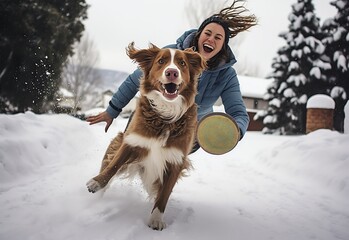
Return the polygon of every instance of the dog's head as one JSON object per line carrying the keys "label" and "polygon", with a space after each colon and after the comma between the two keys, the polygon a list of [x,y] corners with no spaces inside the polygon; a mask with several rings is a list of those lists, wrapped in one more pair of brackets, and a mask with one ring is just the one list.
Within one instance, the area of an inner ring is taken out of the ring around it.
{"label": "dog's head", "polygon": [[206,63],[202,56],[191,49],[181,50],[165,48],[166,49],[161,49],[152,44],[151,43],[148,49],[135,49],[133,42],[127,47],[127,53],[129,57],[138,63],[143,72],[143,79],[140,90],[143,95],[147,95],[151,91],[157,90],[166,101],[175,101],[180,96],[184,97],[188,101],[193,102],[196,94],[197,82],[198,75],[206,68]]}

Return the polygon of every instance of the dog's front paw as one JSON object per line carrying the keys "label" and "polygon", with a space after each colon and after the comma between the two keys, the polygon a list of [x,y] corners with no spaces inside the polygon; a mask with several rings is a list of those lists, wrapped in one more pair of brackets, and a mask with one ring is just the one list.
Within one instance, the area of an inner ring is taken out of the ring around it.
{"label": "dog's front paw", "polygon": [[86,187],[87,186],[89,192],[94,193],[101,189],[101,186],[96,180],[92,179],[90,180],[86,183]]}
{"label": "dog's front paw", "polygon": [[160,231],[166,228],[166,223],[162,220],[163,214],[157,208],[155,209],[154,209],[151,215],[150,219],[148,223],[148,226],[154,230],[160,230]]}
{"label": "dog's front paw", "polygon": [[149,221],[148,224],[148,226],[154,230],[158,230],[161,231],[166,228],[166,223],[162,221]]}

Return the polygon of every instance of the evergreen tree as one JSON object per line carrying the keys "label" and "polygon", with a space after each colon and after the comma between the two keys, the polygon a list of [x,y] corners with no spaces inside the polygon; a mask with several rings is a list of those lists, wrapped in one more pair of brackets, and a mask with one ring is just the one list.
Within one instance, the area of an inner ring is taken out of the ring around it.
{"label": "evergreen tree", "polygon": [[322,29],[326,36],[323,41],[326,47],[325,55],[331,60],[331,68],[326,73],[327,80],[331,84],[330,95],[336,103],[334,117],[334,127],[337,131],[344,132],[344,108],[349,96],[349,0],[336,0],[329,3],[336,7],[338,11],[334,18],[327,19],[323,24]]}
{"label": "evergreen tree", "polygon": [[[263,130],[264,133],[272,133],[278,130],[280,134],[284,134],[289,129],[294,129],[291,113],[285,111],[285,109],[290,109],[291,106],[289,101],[285,98],[288,96],[287,91],[285,93],[284,91],[287,86],[285,79],[287,79],[288,67],[290,64],[290,46],[286,45],[278,50],[278,54],[273,60],[272,66],[274,70],[269,76],[269,78],[273,78],[274,80],[267,90],[267,94],[265,95],[265,99],[269,101],[268,109],[266,112],[262,111],[257,113],[257,118],[262,117],[265,127]],[[285,33],[282,33],[278,36],[282,37]]]}
{"label": "evergreen tree", "polygon": [[0,41],[0,112],[21,112],[27,110],[31,110],[35,112],[42,112],[47,105],[54,97],[60,83],[60,76],[63,65],[68,56],[72,54],[72,47],[73,43],[79,40],[84,29],[82,21],[87,18],[87,5],[84,0],[73,1],[65,0],[2,0],[0,3]]}
{"label": "evergreen tree", "polygon": [[328,63],[320,58],[324,51],[324,47],[321,41],[322,35],[320,31],[319,18],[315,16],[312,0],[298,0],[292,7],[292,11],[288,18],[290,22],[288,32],[281,33],[279,36],[286,40],[287,45],[278,50],[278,56],[274,59],[272,64],[273,70],[269,77],[273,78],[274,82],[268,90],[266,97],[269,102],[268,111],[258,114],[258,116],[264,118],[264,123],[266,127],[263,132],[271,132],[280,131],[281,134],[296,134],[305,133],[306,117],[306,103],[309,97],[315,94],[326,92],[326,82],[321,73],[330,67]]}

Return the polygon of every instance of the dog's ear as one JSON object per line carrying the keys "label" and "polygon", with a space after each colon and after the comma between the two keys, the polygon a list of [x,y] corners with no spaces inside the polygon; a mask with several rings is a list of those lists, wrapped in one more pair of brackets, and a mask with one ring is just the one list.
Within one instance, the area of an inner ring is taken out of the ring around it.
{"label": "dog's ear", "polygon": [[188,59],[189,63],[191,66],[191,71],[194,71],[194,75],[198,75],[207,68],[207,64],[205,59],[198,53],[196,52],[191,48],[188,48],[184,50],[184,51]]}
{"label": "dog's ear", "polygon": [[159,48],[154,45],[150,43],[148,49],[135,49],[134,44],[134,42],[133,42],[129,44],[127,50],[126,48],[127,54],[130,58],[131,59],[138,63],[139,66],[145,71],[149,70],[151,67],[155,58],[159,52],[160,50]]}
{"label": "dog's ear", "polygon": [[189,52],[195,52],[195,48],[193,45],[192,47],[184,49],[184,51]]}

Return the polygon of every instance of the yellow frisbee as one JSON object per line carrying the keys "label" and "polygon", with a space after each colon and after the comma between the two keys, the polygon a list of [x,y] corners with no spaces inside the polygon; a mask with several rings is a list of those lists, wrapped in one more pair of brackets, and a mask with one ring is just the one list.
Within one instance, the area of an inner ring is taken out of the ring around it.
{"label": "yellow frisbee", "polygon": [[201,148],[207,152],[211,154],[219,155],[224,154],[232,150],[237,144],[240,138],[240,132],[238,126],[231,116],[225,113],[219,112],[215,112],[206,115],[199,121],[196,134],[197,140]]}

